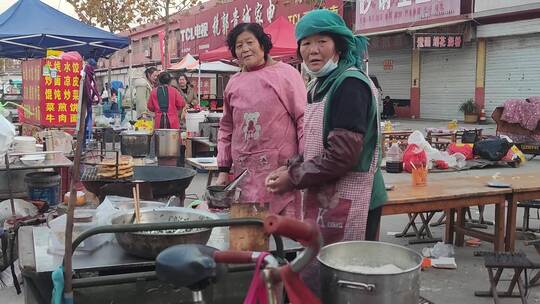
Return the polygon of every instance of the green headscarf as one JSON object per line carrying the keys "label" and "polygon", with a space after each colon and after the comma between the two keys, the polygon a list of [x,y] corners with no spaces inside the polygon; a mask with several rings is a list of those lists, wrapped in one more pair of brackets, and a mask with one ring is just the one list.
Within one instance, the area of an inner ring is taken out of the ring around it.
{"label": "green headscarf", "polygon": [[296,25],[295,34],[298,45],[302,39],[320,33],[330,33],[342,36],[346,44],[346,50],[340,54],[340,59],[337,67],[325,80],[317,89],[316,93],[326,91],[336,78],[344,71],[352,67],[356,67],[364,71],[362,58],[367,50],[368,41],[366,37],[362,36],[355,36],[352,32],[346,25],[343,19],[337,14],[325,9],[319,9],[311,11],[302,17]]}

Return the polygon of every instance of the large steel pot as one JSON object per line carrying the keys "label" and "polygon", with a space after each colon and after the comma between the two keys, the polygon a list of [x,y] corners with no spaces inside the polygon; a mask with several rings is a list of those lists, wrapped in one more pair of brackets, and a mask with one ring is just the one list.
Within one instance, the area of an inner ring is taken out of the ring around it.
{"label": "large steel pot", "polygon": [[125,131],[120,134],[121,140],[121,153],[124,155],[129,155],[135,157],[147,157],[150,153],[150,149],[151,143],[152,133],[144,131]]}
{"label": "large steel pot", "polygon": [[[318,256],[321,267],[321,275],[320,280],[323,303],[366,303],[389,304],[417,304],[419,300],[419,280],[422,257],[417,253],[402,246],[381,242],[359,241],[351,241],[332,244],[322,248]],[[377,274],[378,267],[389,264],[397,266],[399,270],[386,272],[382,269]],[[375,267],[370,269],[366,267]]]}
{"label": "large steel pot", "polygon": [[[200,228],[198,229],[187,229],[175,231],[135,232],[124,232],[115,234],[117,240],[121,247],[129,254],[139,257],[149,259],[153,259],[163,250],[171,246],[181,244],[206,244],[209,240],[212,229],[208,228]],[[216,215],[205,211],[188,208],[178,207],[168,207],[141,211],[141,223],[152,223],[215,220],[220,218]],[[112,224],[132,224],[133,216],[133,212],[127,212],[112,219]]]}
{"label": "large steel pot", "polygon": [[180,129],[155,129],[156,151],[156,155],[159,157],[178,157],[180,154]]}

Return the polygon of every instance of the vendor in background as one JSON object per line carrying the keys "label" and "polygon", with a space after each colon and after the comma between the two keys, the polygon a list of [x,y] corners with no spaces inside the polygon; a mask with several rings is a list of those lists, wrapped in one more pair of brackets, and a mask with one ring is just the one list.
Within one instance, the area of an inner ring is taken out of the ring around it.
{"label": "vendor in background", "polygon": [[[357,54],[365,54],[367,47],[367,38],[360,36],[355,37],[345,24],[341,17],[327,10],[314,10],[302,17],[296,26],[295,34],[298,44],[298,53],[304,68],[314,79],[308,86],[308,103],[305,114],[305,151],[303,159],[297,159],[288,167],[283,167],[270,174],[266,184],[271,193],[285,193],[293,190],[306,189],[303,202],[304,218],[317,222],[321,230],[325,245],[341,241],[362,240],[366,239],[366,230],[373,235],[378,228],[378,220],[368,224],[368,210],[379,210],[387,198],[382,174],[380,168],[379,126],[376,95],[372,93],[372,83],[363,70],[362,59]],[[312,289],[318,290],[318,267],[307,267],[303,275]],[[371,224],[377,229],[365,228]],[[376,238],[371,234],[368,238]]]}
{"label": "vendor in background", "polygon": [[152,90],[159,85],[158,79],[159,71],[154,67],[149,67],[144,71],[144,75],[146,84],[142,89],[143,85],[139,86],[140,89],[136,89],[136,97],[135,108],[137,112],[137,117],[142,117],[148,110],[147,106],[147,102],[150,96]]}
{"label": "vendor in background", "polygon": [[395,113],[394,105],[392,100],[391,100],[389,96],[386,96],[383,100],[383,113],[382,111],[381,117],[382,119],[386,119],[394,117]]}
{"label": "vendor in background", "polygon": [[163,72],[158,76],[159,85],[151,91],[147,104],[148,110],[155,113],[154,125],[154,129],[179,129],[179,116],[185,105],[184,99],[176,89],[170,85],[172,78],[169,72]]}
{"label": "vendor in background", "polygon": [[182,96],[186,102],[187,109],[195,108],[198,104],[199,106],[199,101],[197,97],[197,93],[195,91],[193,86],[188,79],[186,75],[182,73],[178,76],[177,80],[177,84],[178,84],[177,88]]}
{"label": "vendor in background", "polygon": [[100,97],[101,97],[102,102],[104,102],[104,103],[109,101],[109,83],[105,83],[105,84]]}
{"label": "vendor in background", "polygon": [[181,113],[180,120],[181,127],[184,131],[186,124],[186,116],[187,110],[195,108],[200,104],[193,86],[190,82],[185,74],[181,73],[177,79],[177,88],[182,96],[186,102],[186,106]]}
{"label": "vendor in background", "polygon": [[303,119],[306,100],[306,90],[299,72],[291,66],[281,62],[274,61],[269,55],[272,45],[271,39],[258,23],[241,23],[231,30],[227,37],[227,44],[232,56],[242,62],[244,67],[243,71],[232,76],[224,92],[224,111],[218,134],[218,158],[219,173],[217,184],[224,185],[229,182],[229,172],[232,167],[235,177],[247,169],[248,173],[239,186],[242,191],[240,201],[270,203],[270,212],[300,218],[300,192],[292,192],[281,194],[267,192],[265,188],[265,178],[272,171],[286,164],[288,159],[302,152],[303,140]]}
{"label": "vendor in background", "polygon": [[158,86],[159,85],[158,78],[159,74],[160,76],[160,72],[154,67],[149,67],[151,68],[147,68],[144,73],[148,83],[150,90]]}
{"label": "vendor in background", "polygon": [[110,118],[115,116],[115,115],[120,113],[117,101],[117,90],[113,89],[111,89],[111,94],[110,98],[104,99],[102,99],[103,103],[103,115],[106,117]]}

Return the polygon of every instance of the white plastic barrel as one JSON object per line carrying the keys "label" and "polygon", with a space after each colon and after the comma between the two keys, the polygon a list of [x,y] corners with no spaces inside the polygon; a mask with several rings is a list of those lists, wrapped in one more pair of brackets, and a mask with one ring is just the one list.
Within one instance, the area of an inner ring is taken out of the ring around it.
{"label": "white plastic barrel", "polygon": [[207,111],[203,111],[199,112],[195,112],[191,113],[189,111],[186,115],[186,126],[187,136],[190,137],[195,137],[199,136],[199,123],[204,122],[208,113]]}

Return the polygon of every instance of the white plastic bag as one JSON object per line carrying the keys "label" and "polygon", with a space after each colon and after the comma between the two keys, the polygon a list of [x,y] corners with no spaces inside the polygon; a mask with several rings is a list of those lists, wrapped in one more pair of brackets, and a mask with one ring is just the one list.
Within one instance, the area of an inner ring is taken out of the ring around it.
{"label": "white plastic bag", "polygon": [[16,132],[15,128],[4,116],[0,115],[0,158],[1,156],[0,162],[4,163],[4,155],[8,150],[16,134]]}
{"label": "white plastic bag", "polygon": [[[37,207],[31,203],[21,199],[14,199],[15,213],[17,215],[23,217],[29,216],[33,216],[37,215],[38,211]],[[12,213],[10,200],[5,200],[0,203],[0,227],[3,227],[5,219],[12,217]]]}
{"label": "white plastic bag", "polygon": [[417,146],[421,148],[428,154],[428,159],[430,153],[435,153],[439,150],[433,148],[425,139],[423,135],[420,131],[416,130],[408,137],[408,144],[416,144]]}
{"label": "white plastic bag", "polygon": [[416,130],[408,137],[408,144],[414,144],[416,145],[426,152],[428,169],[432,169],[432,163],[433,161],[442,159],[442,157],[440,151],[432,147],[425,139],[423,135],[420,131]]}
{"label": "white plastic bag", "polygon": [[460,169],[465,167],[467,163],[466,161],[466,157],[461,153],[456,153],[452,155],[456,160],[456,167]]}

